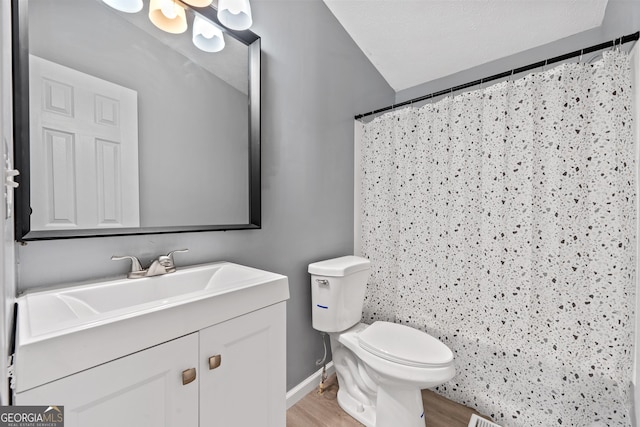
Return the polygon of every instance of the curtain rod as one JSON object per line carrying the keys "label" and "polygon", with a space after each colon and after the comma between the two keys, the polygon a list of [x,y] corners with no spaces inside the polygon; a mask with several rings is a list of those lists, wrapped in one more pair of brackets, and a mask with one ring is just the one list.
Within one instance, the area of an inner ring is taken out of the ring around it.
{"label": "curtain rod", "polygon": [[640,39],[640,32],[636,32],[610,41],[595,45],[542,61],[540,61],[518,68],[513,69],[484,78],[419,97],[396,104],[372,111],[368,113],[360,114],[355,116],[356,120],[372,115],[390,110],[417,102],[422,101],[468,88],[523,72],[538,68],[575,57],[634,41]]}

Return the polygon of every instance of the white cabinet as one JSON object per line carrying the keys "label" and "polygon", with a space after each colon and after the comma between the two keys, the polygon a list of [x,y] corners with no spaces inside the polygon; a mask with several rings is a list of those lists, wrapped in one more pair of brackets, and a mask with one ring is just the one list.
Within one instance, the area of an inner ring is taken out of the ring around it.
{"label": "white cabinet", "polygon": [[[202,427],[216,426],[235,427],[284,427],[286,423],[285,344],[286,313],[285,302],[280,303],[240,316],[173,340],[14,395],[16,405],[64,405],[65,427],[153,427],[157,426]],[[193,372],[190,368],[195,368],[196,379],[183,386],[184,376]]]}
{"label": "white cabinet", "polygon": [[110,362],[15,395],[15,405],[64,405],[65,427],[140,427],[144,426],[191,427],[198,427],[198,385],[197,380],[186,385],[182,385],[182,372],[198,365],[198,334],[194,333],[189,335]]}
{"label": "white cabinet", "polygon": [[[251,427],[284,427],[286,422],[286,389],[285,318],[286,314],[284,302],[274,305],[219,324],[200,331],[200,426]],[[218,360],[220,365],[215,367]]]}

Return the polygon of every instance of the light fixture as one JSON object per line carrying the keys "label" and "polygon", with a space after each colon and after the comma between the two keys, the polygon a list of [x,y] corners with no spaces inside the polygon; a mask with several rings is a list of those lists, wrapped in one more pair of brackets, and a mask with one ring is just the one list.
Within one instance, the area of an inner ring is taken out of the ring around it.
{"label": "light fixture", "polygon": [[208,52],[220,52],[225,46],[225,41],[221,29],[216,26],[209,21],[196,14],[193,23],[193,35],[192,40],[194,45],[201,50]]}
{"label": "light fixture", "polygon": [[246,30],[250,28],[252,24],[252,15],[249,0],[219,0],[218,5],[218,11],[217,15],[218,19],[224,26],[234,30]]}
{"label": "light fixture", "polygon": [[149,8],[149,18],[155,26],[164,31],[174,34],[179,34],[185,32],[188,26],[187,23],[185,9],[174,0],[151,0]]}
{"label": "light fixture", "polygon": [[[253,22],[249,0],[218,0],[217,20],[206,11],[198,8],[205,8],[211,5],[212,0],[150,0],[148,16],[151,22],[159,29],[174,34],[184,33],[188,27],[186,15],[186,8],[194,14],[192,41],[197,48],[206,52],[220,52],[225,46],[223,31],[223,26],[233,30],[241,31],[249,29]],[[132,13],[139,12],[144,7],[143,0],[101,0],[107,5],[121,12]]]}
{"label": "light fixture", "polygon": [[143,0],[101,0],[106,4],[111,7],[119,11],[127,13],[136,13],[143,9]]}

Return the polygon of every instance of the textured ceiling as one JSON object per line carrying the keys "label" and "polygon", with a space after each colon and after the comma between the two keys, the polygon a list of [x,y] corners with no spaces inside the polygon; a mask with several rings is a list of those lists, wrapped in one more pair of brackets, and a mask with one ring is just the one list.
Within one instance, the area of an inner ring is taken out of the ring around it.
{"label": "textured ceiling", "polygon": [[608,0],[323,0],[356,43],[394,90],[398,91],[560,39],[601,25]]}

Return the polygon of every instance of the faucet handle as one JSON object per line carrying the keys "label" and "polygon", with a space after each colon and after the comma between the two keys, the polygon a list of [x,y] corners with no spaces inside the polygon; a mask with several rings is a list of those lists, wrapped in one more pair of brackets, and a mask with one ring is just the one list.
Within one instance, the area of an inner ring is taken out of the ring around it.
{"label": "faucet handle", "polygon": [[175,267],[175,265],[173,255],[175,253],[188,252],[189,250],[185,248],[185,249],[174,250],[168,253],[166,256],[169,260],[170,264],[169,267],[171,268]]}
{"label": "faucet handle", "polygon": [[130,273],[136,272],[144,270],[143,269],[137,257],[133,256],[119,256],[113,255],[110,260],[123,260],[130,259],[132,263],[131,269]]}

